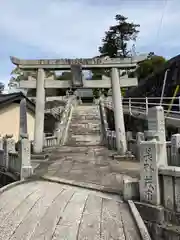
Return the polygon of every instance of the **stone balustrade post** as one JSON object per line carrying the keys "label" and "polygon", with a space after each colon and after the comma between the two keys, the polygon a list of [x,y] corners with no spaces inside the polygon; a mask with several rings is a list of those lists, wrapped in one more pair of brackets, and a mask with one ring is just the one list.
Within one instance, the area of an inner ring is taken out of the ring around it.
{"label": "stone balustrade post", "polygon": [[148,112],[148,130],[146,133],[146,137],[149,139],[156,138],[156,140],[162,144],[163,152],[163,156],[161,159],[161,165],[167,166],[167,154],[166,143],[165,124],[164,110],[163,107],[159,106],[155,106],[157,107],[150,108]]}
{"label": "stone balustrade post", "polygon": [[28,138],[22,138],[20,141],[20,146],[19,153],[21,164],[21,169],[20,178],[22,179],[30,177],[33,173],[33,169],[31,165],[31,149],[30,142]]}
{"label": "stone balustrade post", "polygon": [[132,132],[133,131],[127,131],[126,134],[127,150],[130,151],[130,145],[129,141],[133,139]]}
{"label": "stone balustrade post", "polygon": [[115,149],[116,149],[116,132],[114,131],[112,131],[112,148]]}
{"label": "stone balustrade post", "polygon": [[127,131],[126,133],[126,137],[127,141],[132,139],[133,138],[132,135],[132,131]]}
{"label": "stone balustrade post", "polygon": [[142,141],[140,144],[140,201],[143,202],[149,203],[155,205],[159,205],[160,203],[160,191],[159,180],[158,169],[160,161],[163,156],[163,149],[162,144],[158,142],[154,139],[155,140],[147,141]]}
{"label": "stone balustrade post", "polygon": [[0,166],[4,166],[4,153],[3,144],[4,140],[2,136],[0,134]]}
{"label": "stone balustrade post", "polygon": [[109,131],[109,147],[112,151],[113,147],[113,135],[112,131]]}
{"label": "stone balustrade post", "polygon": [[171,141],[171,161],[170,161],[172,166],[180,166],[180,155],[179,151],[180,147],[180,134],[174,134],[173,136],[172,134]]}
{"label": "stone balustrade post", "polygon": [[104,103],[101,101],[99,104],[99,105],[101,109],[102,124],[101,125],[101,139],[103,144],[107,145],[107,134],[108,126],[106,114],[104,106]]}
{"label": "stone balustrade post", "polygon": [[59,145],[61,140],[62,134],[62,127],[60,126],[62,126],[60,122],[58,122],[57,127],[55,131],[55,136],[57,137],[57,141]]}
{"label": "stone balustrade post", "polygon": [[140,201],[148,203],[155,205],[160,205],[160,192],[159,179],[159,175],[158,171],[160,166],[167,166],[167,153],[166,146],[165,127],[164,112],[163,107],[159,106],[155,106],[157,107],[150,108],[148,114],[148,130],[146,134],[147,141],[141,141],[142,134],[139,134],[140,141],[139,145],[140,157]]}
{"label": "stone balustrade post", "polygon": [[136,155],[138,161],[139,159],[140,161],[140,150],[139,152],[140,148],[140,143],[143,141],[145,141],[145,137],[143,132],[137,132],[136,136],[136,140],[137,148],[136,146],[137,152],[136,150],[137,157]]}
{"label": "stone balustrade post", "polygon": [[4,166],[7,170],[9,166],[9,152],[13,152],[14,154],[15,150],[15,142],[13,138],[12,140],[13,135],[6,135],[4,138],[3,144],[4,154],[4,160],[5,166]]}
{"label": "stone balustrade post", "polygon": [[0,150],[3,150],[3,143],[4,141],[2,136],[0,134]]}

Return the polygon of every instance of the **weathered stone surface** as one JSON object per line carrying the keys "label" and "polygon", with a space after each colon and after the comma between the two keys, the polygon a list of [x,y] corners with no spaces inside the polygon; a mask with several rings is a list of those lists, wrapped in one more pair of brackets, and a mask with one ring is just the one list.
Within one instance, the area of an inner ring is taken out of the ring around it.
{"label": "weathered stone surface", "polygon": [[0,204],[2,209],[0,216],[0,239],[6,240],[11,239],[30,239],[34,240],[53,239],[65,239],[69,240],[73,239],[82,240],[86,239],[90,240],[99,239],[111,239],[126,240],[124,239],[140,240],[139,232],[128,208],[127,204],[123,203],[120,197],[109,194],[104,194],[100,192],[79,188],[57,183],[41,181],[36,181],[32,182],[29,182],[12,187],[4,192],[0,196]]}
{"label": "weathered stone surface", "polygon": [[123,199],[126,200],[139,200],[139,180],[137,179],[133,179],[129,177],[124,177],[123,180]]}
{"label": "weathered stone surface", "polygon": [[150,234],[151,234],[153,240],[173,240],[179,240],[180,234],[180,228],[179,226],[175,226],[167,224],[166,223],[161,225],[156,223],[145,221],[146,224]]}
{"label": "weathered stone surface", "polygon": [[0,150],[3,150],[3,141],[4,143],[3,138],[0,134]]}
{"label": "weathered stone surface", "polygon": [[174,189],[172,188],[174,188],[173,184],[174,186],[173,178],[170,176],[165,176],[164,174],[163,179],[163,190],[164,188],[163,195],[163,199],[164,207],[168,208],[166,209],[174,210]]}
{"label": "weathered stone surface", "polygon": [[29,139],[25,138],[24,138],[20,140],[20,148],[19,153],[21,164],[21,175],[20,173],[21,179],[26,178],[31,176],[33,172],[33,169],[31,165],[31,148]]}
{"label": "weathered stone surface", "polygon": [[35,171],[39,176],[54,177],[62,179],[70,180],[77,183],[83,183],[89,186],[94,185],[94,188],[98,188],[102,187],[110,191],[118,193],[122,190],[122,178],[121,176],[130,174],[133,177],[139,177],[139,162],[134,162],[129,159],[120,162],[116,159],[112,160],[109,156],[110,151],[106,148],[100,145],[100,140],[99,127],[100,117],[98,113],[98,106],[92,106],[82,105],[75,108],[72,117],[69,128],[67,141],[64,146],[53,150],[49,159],[46,163],[40,163],[39,167]]}
{"label": "weathered stone surface", "polygon": [[15,150],[15,140],[11,138],[13,137],[11,136],[6,136],[4,139],[3,143],[4,155],[5,167],[8,168],[9,164],[9,157],[8,153],[11,152],[13,152],[14,154]]}
{"label": "weathered stone surface", "polygon": [[155,141],[149,141],[145,142],[141,142],[140,149],[140,164],[141,168],[140,173],[141,171],[140,186],[140,201],[145,202],[157,205],[160,204],[160,191],[159,186],[158,167],[158,163],[160,156],[159,157],[160,151],[159,152],[160,146],[160,144]]}
{"label": "weathered stone surface", "polygon": [[180,146],[180,134],[174,134],[173,136],[172,134],[171,141],[171,159],[170,164],[173,166],[180,166],[179,162],[180,156],[179,150]]}
{"label": "weathered stone surface", "polygon": [[165,125],[165,120],[163,107],[159,106],[155,106],[157,107],[149,108],[148,115],[148,130],[147,134],[149,138],[156,138],[162,145],[161,157],[158,161],[159,165],[166,166],[167,164],[167,159],[166,144]]}
{"label": "weathered stone surface", "polygon": [[165,223],[164,222],[164,207],[160,206],[157,206],[146,203],[140,202],[135,202],[136,206],[140,213],[143,219],[148,221],[155,222],[159,224]]}
{"label": "weathered stone surface", "polygon": [[175,184],[174,188],[175,186],[174,192],[175,190],[175,207],[176,211],[180,213],[180,178],[175,178],[174,184]]}
{"label": "weathered stone surface", "polygon": [[27,116],[26,103],[26,99],[22,99],[20,103],[20,118],[19,133],[19,139],[21,139],[22,134],[24,137],[25,133],[26,135],[28,134],[27,129]]}

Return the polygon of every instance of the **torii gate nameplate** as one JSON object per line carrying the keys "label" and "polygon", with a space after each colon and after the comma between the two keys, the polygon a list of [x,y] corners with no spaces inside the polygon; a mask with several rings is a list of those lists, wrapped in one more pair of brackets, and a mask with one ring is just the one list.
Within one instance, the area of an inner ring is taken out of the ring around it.
{"label": "torii gate nameplate", "polygon": [[82,71],[81,65],[79,64],[74,64],[72,65],[71,65],[72,81],[72,87],[73,87],[77,88],[76,87],[80,88],[78,87],[83,87]]}

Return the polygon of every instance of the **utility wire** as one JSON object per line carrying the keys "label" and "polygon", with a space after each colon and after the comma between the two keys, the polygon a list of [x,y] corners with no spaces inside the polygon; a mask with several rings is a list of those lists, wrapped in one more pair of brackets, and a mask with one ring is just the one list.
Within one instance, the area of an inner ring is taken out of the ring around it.
{"label": "utility wire", "polygon": [[164,4],[162,14],[160,20],[159,26],[157,31],[156,42],[158,42],[158,38],[159,38],[162,26],[165,14],[166,8],[167,10],[168,0],[164,0]]}

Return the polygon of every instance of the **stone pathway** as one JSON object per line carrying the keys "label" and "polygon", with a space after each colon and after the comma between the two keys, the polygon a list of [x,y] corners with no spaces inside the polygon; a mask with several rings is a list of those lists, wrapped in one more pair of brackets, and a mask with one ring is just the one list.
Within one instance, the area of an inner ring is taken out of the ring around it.
{"label": "stone pathway", "polygon": [[[53,150],[49,160],[40,161],[38,166],[35,170],[35,175],[28,181],[24,183],[14,183],[14,185],[0,192],[0,240],[55,240],[59,239],[64,240],[111,240],[109,239],[124,240],[128,239],[137,240],[141,240],[138,223],[139,219],[133,217],[132,210],[127,203],[123,202],[120,195],[123,171],[130,171],[137,176],[139,171],[139,167],[137,163],[129,162],[124,163],[113,160],[109,157],[109,150],[100,145],[99,118],[97,106],[78,106],[74,111],[70,125],[66,145]],[[34,168],[38,162],[34,161]],[[103,189],[106,193],[102,193]]]}
{"label": "stone pathway", "polygon": [[136,162],[120,162],[110,157],[109,158],[110,152],[106,147],[101,146],[100,141],[99,111],[98,106],[91,106],[84,105],[76,107],[73,113],[68,133],[68,137],[65,146],[53,150],[50,158],[48,162],[41,163],[35,171],[35,174],[44,178],[51,179],[61,182],[72,183],[79,186],[84,186],[95,189],[103,190],[109,192],[120,193],[122,186],[122,181],[123,175],[129,175],[133,177],[139,177],[139,164]]}
{"label": "stone pathway", "polygon": [[109,239],[126,240],[124,239],[140,240],[138,229],[127,204],[122,202],[120,198],[98,192],[56,183],[43,181],[35,181],[33,182],[27,182],[8,189],[0,194],[0,204],[1,208],[0,215],[0,240],[86,240],[92,240]]}

